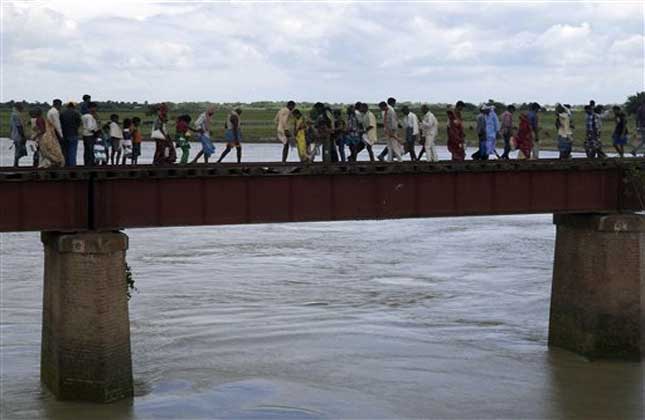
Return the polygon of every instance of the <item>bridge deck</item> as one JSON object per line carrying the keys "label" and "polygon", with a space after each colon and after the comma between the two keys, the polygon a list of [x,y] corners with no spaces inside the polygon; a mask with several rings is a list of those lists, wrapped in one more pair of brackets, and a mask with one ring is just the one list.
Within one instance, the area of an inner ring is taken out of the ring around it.
{"label": "bridge deck", "polygon": [[[568,161],[551,160],[525,161],[376,163],[362,162],[331,164],[265,163],[201,165],[159,167],[146,165],[137,166],[36,170],[32,168],[0,169],[0,231],[52,230],[73,231],[147,227],[339,220],[536,213],[586,212],[612,212],[641,209],[632,187],[624,182],[627,162],[618,160],[593,160],[580,159]],[[645,162],[632,160],[628,163],[645,170]]]}

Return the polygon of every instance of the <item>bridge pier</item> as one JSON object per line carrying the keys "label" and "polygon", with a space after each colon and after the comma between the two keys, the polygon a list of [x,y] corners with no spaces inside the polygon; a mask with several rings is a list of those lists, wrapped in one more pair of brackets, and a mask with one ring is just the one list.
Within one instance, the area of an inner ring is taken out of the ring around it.
{"label": "bridge pier", "polygon": [[41,236],[45,252],[42,334],[41,355],[41,380],[59,400],[78,400],[96,402],[109,402],[133,396],[133,387],[129,321],[125,264],[125,253],[129,241],[126,234],[115,232],[62,233],[45,231]]}
{"label": "bridge pier", "polygon": [[594,358],[615,358],[640,361],[645,353],[645,214],[613,214],[609,215],[579,214],[561,214],[553,216],[557,228],[549,329],[549,345],[564,348]]}

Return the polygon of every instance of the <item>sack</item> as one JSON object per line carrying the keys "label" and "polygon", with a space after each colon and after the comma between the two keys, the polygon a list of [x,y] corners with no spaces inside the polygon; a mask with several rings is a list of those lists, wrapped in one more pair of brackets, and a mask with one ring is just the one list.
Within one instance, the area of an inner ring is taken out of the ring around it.
{"label": "sack", "polygon": [[153,130],[151,134],[151,139],[156,140],[162,140],[166,139],[166,137],[161,130],[157,129],[155,130]]}

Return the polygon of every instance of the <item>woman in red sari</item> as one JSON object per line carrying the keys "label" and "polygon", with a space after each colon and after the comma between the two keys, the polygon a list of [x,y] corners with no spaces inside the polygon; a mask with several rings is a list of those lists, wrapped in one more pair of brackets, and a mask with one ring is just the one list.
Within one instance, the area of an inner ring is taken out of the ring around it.
{"label": "woman in red sari", "polygon": [[447,132],[448,136],[447,147],[452,155],[452,160],[458,161],[462,161],[465,159],[464,140],[465,137],[463,128],[463,124],[461,120],[453,110],[448,110],[447,113],[448,117]]}
{"label": "woman in red sari", "polygon": [[529,159],[531,155],[531,151],[533,147],[533,136],[531,126],[528,117],[525,113],[521,113],[519,120],[519,128],[516,137],[517,149],[519,150],[518,159]]}

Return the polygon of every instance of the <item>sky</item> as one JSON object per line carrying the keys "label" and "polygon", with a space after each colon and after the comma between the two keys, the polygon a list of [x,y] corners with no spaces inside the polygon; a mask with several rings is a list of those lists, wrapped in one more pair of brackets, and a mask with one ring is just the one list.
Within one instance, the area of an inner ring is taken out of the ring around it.
{"label": "sky", "polygon": [[127,0],[57,1],[2,1],[0,101],[25,100],[77,99],[89,92],[96,100],[248,102],[266,100],[345,102],[363,101],[376,102],[393,95],[400,101],[450,103],[460,99],[478,104],[491,98],[504,102],[585,103],[592,97],[599,103],[622,103],[628,95],[645,90],[645,2],[624,2],[363,2],[183,1],[161,2]]}

